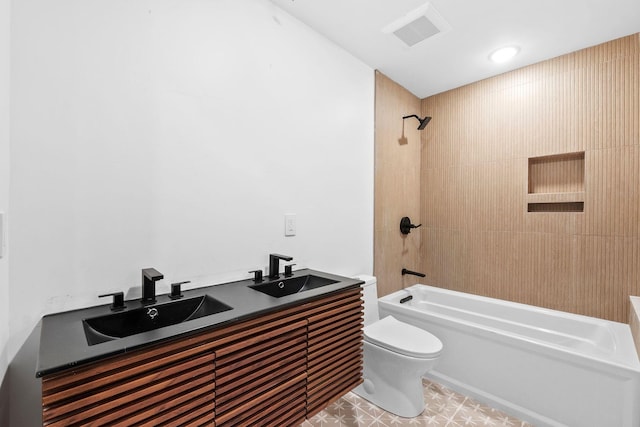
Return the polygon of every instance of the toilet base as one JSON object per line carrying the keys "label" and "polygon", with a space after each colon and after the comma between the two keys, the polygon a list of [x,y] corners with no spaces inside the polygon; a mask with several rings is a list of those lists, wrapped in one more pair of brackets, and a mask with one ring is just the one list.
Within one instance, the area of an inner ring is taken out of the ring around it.
{"label": "toilet base", "polygon": [[424,411],[425,405],[422,393],[422,383],[420,380],[420,395],[414,394],[412,395],[420,398],[418,399],[413,399],[406,396],[397,391],[390,393],[386,393],[375,390],[375,386],[369,388],[372,392],[367,391],[366,385],[369,380],[365,378],[365,382],[354,389],[352,391],[359,396],[384,410],[395,415],[406,418],[413,418],[418,416]]}
{"label": "toilet base", "polygon": [[365,341],[363,345],[364,364],[363,375],[364,382],[351,391],[386,411],[405,418],[412,418],[421,414],[425,408],[422,380],[422,375],[433,368],[437,359],[420,359],[395,353]]}

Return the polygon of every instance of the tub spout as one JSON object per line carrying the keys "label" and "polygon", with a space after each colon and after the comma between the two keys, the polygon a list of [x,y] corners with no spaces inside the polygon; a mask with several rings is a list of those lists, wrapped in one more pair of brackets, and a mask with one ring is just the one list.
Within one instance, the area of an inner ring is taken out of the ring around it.
{"label": "tub spout", "polygon": [[423,277],[427,276],[425,274],[409,270],[405,268],[403,268],[402,271],[402,275],[414,275],[419,277]]}

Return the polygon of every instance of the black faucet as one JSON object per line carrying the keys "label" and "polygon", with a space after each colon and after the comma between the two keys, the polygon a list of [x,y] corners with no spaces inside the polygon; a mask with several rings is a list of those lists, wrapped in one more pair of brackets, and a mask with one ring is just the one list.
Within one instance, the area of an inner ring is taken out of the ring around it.
{"label": "black faucet", "polygon": [[405,268],[402,268],[402,272],[401,270],[402,275],[414,275],[420,277],[425,277],[426,275],[422,273],[409,270]]}
{"label": "black faucet", "polygon": [[111,296],[113,297],[113,301],[111,307],[110,307],[112,311],[118,311],[123,309],[127,307],[126,306],[124,302],[124,293],[122,292],[113,292],[115,293],[111,293],[100,295],[99,296],[100,298],[105,297]]}
{"label": "black faucet", "polygon": [[154,268],[147,268],[142,270],[142,298],[141,300],[142,304],[150,304],[156,302],[156,295],[155,282],[159,280],[163,279],[163,275]]}
{"label": "black faucet", "polygon": [[293,257],[284,255],[276,254],[269,254],[269,279],[279,279],[279,260],[289,261],[293,260]]}

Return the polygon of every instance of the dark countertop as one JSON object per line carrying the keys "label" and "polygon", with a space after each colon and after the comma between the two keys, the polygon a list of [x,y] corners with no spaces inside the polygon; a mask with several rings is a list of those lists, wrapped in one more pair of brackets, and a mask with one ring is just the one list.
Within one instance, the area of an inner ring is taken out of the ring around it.
{"label": "dark countertop", "polygon": [[[40,377],[67,369],[138,349],[151,344],[224,326],[262,314],[307,301],[363,283],[362,281],[308,269],[293,271],[292,278],[310,274],[337,281],[336,283],[278,298],[272,297],[248,287],[255,284],[251,279],[226,283],[184,291],[184,299],[208,295],[228,305],[234,309],[154,330],[89,346],[83,328],[83,319],[113,314],[109,304],[43,316],[39,351],[36,368],[36,377]],[[147,308],[172,301],[167,294],[157,295],[157,302]],[[126,301],[127,310],[143,307],[138,299]],[[264,284],[270,280],[265,278]]]}

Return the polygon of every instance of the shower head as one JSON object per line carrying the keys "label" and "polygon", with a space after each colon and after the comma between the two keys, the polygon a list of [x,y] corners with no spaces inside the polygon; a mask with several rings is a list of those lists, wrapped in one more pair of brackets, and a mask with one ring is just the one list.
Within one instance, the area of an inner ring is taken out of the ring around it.
{"label": "shower head", "polygon": [[420,122],[418,128],[416,129],[420,130],[423,130],[431,120],[431,117],[427,116],[422,119],[416,115],[409,115],[403,117],[403,120],[409,118],[414,117]]}
{"label": "shower head", "polygon": [[423,130],[427,125],[430,122],[431,118],[432,117],[426,116],[424,119],[420,120],[420,124],[418,128],[418,130]]}

